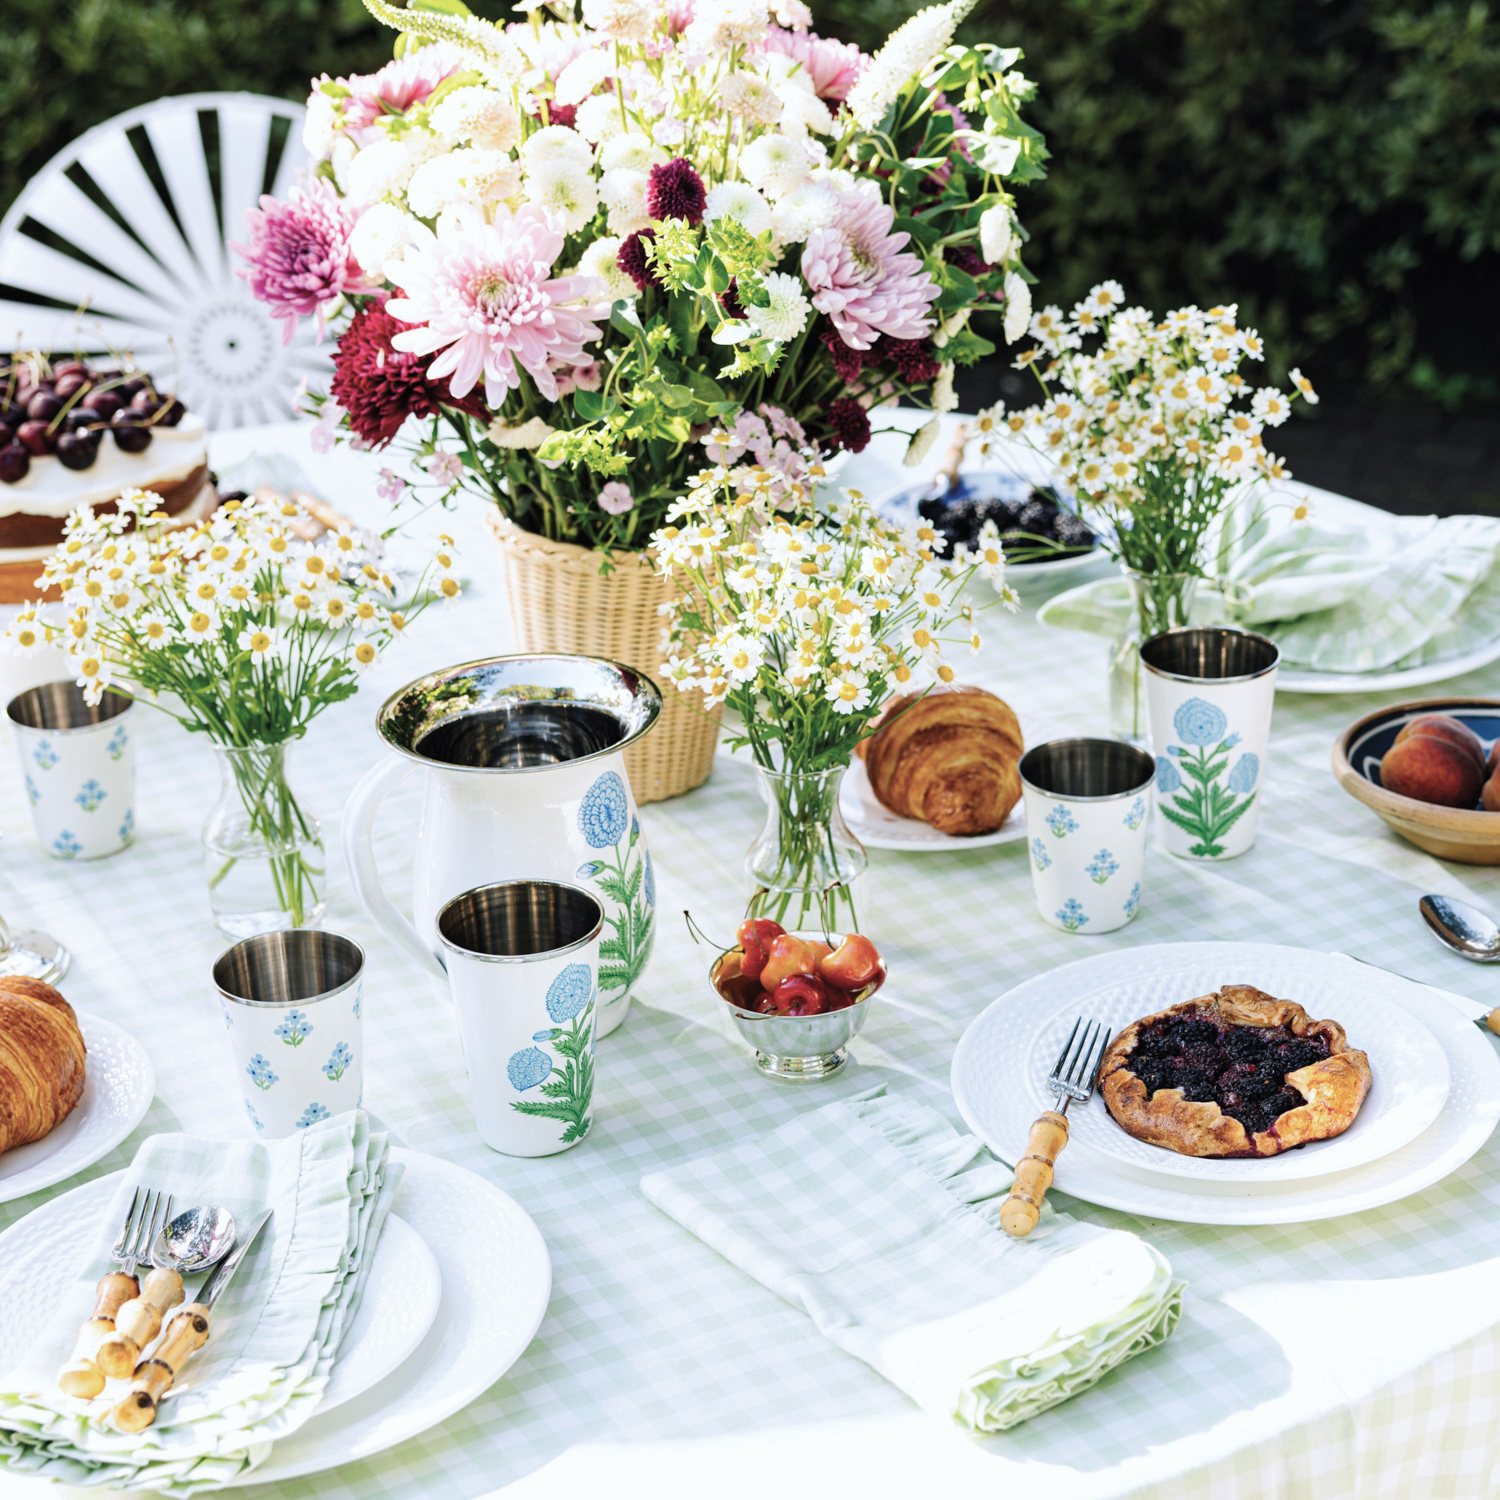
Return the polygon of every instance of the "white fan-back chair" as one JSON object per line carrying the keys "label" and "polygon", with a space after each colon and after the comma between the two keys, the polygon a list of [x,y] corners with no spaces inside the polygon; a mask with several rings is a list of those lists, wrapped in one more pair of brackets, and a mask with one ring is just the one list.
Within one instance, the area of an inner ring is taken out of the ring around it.
{"label": "white fan-back chair", "polygon": [[[215,428],[235,427],[289,418],[301,383],[326,384],[331,344],[317,345],[311,322],[302,322],[291,345],[283,346],[282,329],[234,271],[244,264],[225,244],[249,239],[246,213],[265,191],[282,197],[308,159],[302,143],[303,108],[287,101],[243,93],[204,93],[164,98],[99,124],[63,150],[29,183],[0,223],[0,349],[127,353]],[[207,147],[216,138],[217,160]]]}

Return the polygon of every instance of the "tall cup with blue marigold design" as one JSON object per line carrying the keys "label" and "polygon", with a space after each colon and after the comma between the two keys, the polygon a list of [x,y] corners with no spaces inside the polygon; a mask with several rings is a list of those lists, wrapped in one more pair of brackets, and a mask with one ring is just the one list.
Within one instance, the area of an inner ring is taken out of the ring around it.
{"label": "tall cup with blue marigold design", "polygon": [[447,903],[437,916],[437,931],[453,997],[478,1132],[485,1144],[505,1154],[532,1158],[566,1150],[585,1138],[592,1122],[601,943],[607,930],[605,906],[583,886],[559,881],[515,880],[475,888]]}
{"label": "tall cup with blue marigold design", "polygon": [[1255,840],[1265,772],[1279,652],[1273,641],[1259,634],[1229,627],[1192,627],[1160,633],[1141,645],[1141,660],[1146,673],[1151,742],[1157,769],[1157,800],[1164,843],[1170,852],[1181,857],[1210,860],[1234,857],[1250,850]]}

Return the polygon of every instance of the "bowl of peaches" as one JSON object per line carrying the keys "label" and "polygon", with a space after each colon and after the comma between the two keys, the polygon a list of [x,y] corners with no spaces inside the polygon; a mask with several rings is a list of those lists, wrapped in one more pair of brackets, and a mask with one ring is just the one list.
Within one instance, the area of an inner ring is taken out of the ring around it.
{"label": "bowl of peaches", "polygon": [[821,933],[787,932],[772,919],[749,918],[737,930],[738,946],[719,955],[710,969],[710,980],[717,998],[729,1005],[737,1033],[755,1049],[755,1065],[768,1076],[796,1082],[827,1078],[841,1071],[848,1062],[847,1044],[863,1028],[871,1000],[885,981],[886,971],[879,952],[868,938],[856,932],[840,937]]}
{"label": "bowl of peaches", "polygon": [[1500,865],[1500,700],[1463,698],[1428,700],[1384,708],[1363,717],[1341,735],[1333,748],[1333,770],[1343,788],[1378,814],[1395,832],[1429,853],[1448,860],[1474,865]]}

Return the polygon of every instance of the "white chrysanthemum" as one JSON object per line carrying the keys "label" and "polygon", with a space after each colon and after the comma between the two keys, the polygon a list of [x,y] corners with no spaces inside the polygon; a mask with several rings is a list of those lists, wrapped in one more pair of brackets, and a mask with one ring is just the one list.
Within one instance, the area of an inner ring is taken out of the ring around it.
{"label": "white chrysanthemum", "polygon": [[804,242],[814,230],[829,227],[836,220],[839,205],[835,195],[820,185],[808,183],[793,190],[776,204],[772,212],[773,228],[777,241],[783,245]]}
{"label": "white chrysanthemum", "polygon": [[867,129],[876,127],[906,84],[922,72],[951,41],[956,27],[972,8],[974,0],[952,0],[947,4],[929,7],[917,13],[892,34],[851,89],[845,101],[846,108],[857,124]]}
{"label": "white chrysanthemum", "polygon": [[486,207],[516,194],[521,185],[519,165],[504,153],[473,148],[459,148],[423,164],[413,176],[407,191],[408,206],[420,218],[432,218],[444,211],[465,203]]}
{"label": "white chrysanthemum", "polygon": [[469,144],[484,149],[509,152],[520,139],[520,119],[511,102],[498,91],[477,86],[458,88],[443,98],[432,112],[430,122],[433,130],[451,144]]}
{"label": "white chrysanthemum", "polygon": [[578,274],[597,278],[605,283],[608,289],[606,295],[611,302],[623,299],[634,300],[639,294],[635,281],[618,266],[618,255],[623,242],[621,237],[612,235],[599,237],[587,247],[580,260]]}
{"label": "white chrysanthemum", "polygon": [[813,22],[813,15],[810,7],[801,0],[772,0],[772,12],[778,24],[790,30],[804,31],[810,28]]}
{"label": "white chrysanthemum", "polygon": [[915,467],[924,459],[939,435],[940,425],[938,418],[934,416],[913,435],[903,459],[903,466]]}
{"label": "white chrysanthemum", "polygon": [[340,192],[346,196],[349,194],[349,185],[348,174],[357,150],[355,144],[347,135],[339,134],[334,138],[328,159],[334,175],[335,182]]}
{"label": "white chrysanthemum", "polygon": [[367,273],[379,274],[387,261],[398,255],[412,240],[412,219],[396,205],[382,201],[371,206],[359,217],[350,238],[350,247],[357,261]]}
{"label": "white chrysanthemum", "polygon": [[642,42],[651,36],[654,26],[653,8],[642,0],[583,0],[582,9],[583,20],[589,28],[614,40],[633,44]]}
{"label": "white chrysanthemum", "polygon": [[762,280],[770,299],[769,306],[747,308],[747,317],[761,336],[786,343],[797,337],[807,325],[811,304],[804,292],[801,279],[788,273],[770,272]]}
{"label": "white chrysanthemum", "polygon": [[1030,286],[1017,272],[1009,272],[1005,279],[1004,335],[1007,343],[1014,343],[1026,330],[1030,322],[1032,303]]}
{"label": "white chrysanthemum", "polygon": [[1008,260],[1013,240],[1011,210],[1007,204],[1001,203],[991,207],[982,214],[979,221],[980,252],[986,263],[1002,268]]}
{"label": "white chrysanthemum", "polygon": [[626,133],[627,126],[621,114],[619,97],[613,94],[601,94],[589,97],[578,106],[575,121],[575,129],[584,139],[596,145]]}
{"label": "white chrysanthemum", "polygon": [[607,210],[609,233],[624,236],[649,226],[650,220],[647,204],[648,174],[626,167],[619,167],[605,173],[599,183],[599,194]]}
{"label": "white chrysanthemum", "polygon": [[559,159],[571,160],[587,168],[591,165],[593,156],[588,144],[576,131],[568,127],[553,125],[544,127],[528,136],[521,148],[520,156],[528,171],[544,161]]}
{"label": "white chrysanthemum", "polygon": [[753,126],[767,126],[775,124],[780,120],[783,110],[782,101],[775,88],[766,80],[754,74],[736,71],[723,80],[719,87],[719,99],[724,109],[731,115]]}
{"label": "white chrysanthemum", "polygon": [[763,197],[753,188],[742,182],[726,181],[710,189],[706,195],[704,217],[709,220],[730,219],[740,223],[751,235],[758,236],[772,228],[772,217],[770,208]]}
{"label": "white chrysanthemum", "polygon": [[554,101],[563,105],[578,105],[590,96],[615,73],[609,48],[595,48],[576,57],[559,74],[554,87]]}
{"label": "white chrysanthemum", "polygon": [[740,154],[740,173],[746,180],[775,202],[811,180],[807,152],[799,141],[780,134],[763,134],[750,142]]}
{"label": "white chrysanthemum", "polygon": [[955,367],[951,360],[940,364],[938,376],[932,387],[930,401],[932,411],[936,414],[942,414],[958,409],[958,399],[954,384]]}
{"label": "white chrysanthemum", "polygon": [[769,17],[765,0],[699,0],[694,9],[694,17],[685,34],[689,46],[718,54],[726,54],[734,49],[755,46],[763,40],[769,25]]}
{"label": "white chrysanthemum", "polygon": [[780,122],[782,130],[793,137],[803,138],[809,130],[827,135],[835,131],[835,120],[825,103],[807,88],[799,87],[789,80],[787,84],[780,86],[777,90],[783,106]]}
{"label": "white chrysanthemum", "polygon": [[666,152],[647,136],[638,132],[632,132],[613,137],[603,144],[600,153],[600,166],[606,172],[623,167],[639,172],[648,172],[651,166],[665,163],[668,159]]}
{"label": "white chrysanthemum", "polygon": [[348,197],[357,203],[374,203],[400,196],[406,189],[419,165],[400,140],[385,138],[373,142],[356,153],[342,174],[341,181]]}
{"label": "white chrysanthemum", "polygon": [[540,446],[555,430],[540,417],[534,417],[525,422],[513,425],[498,417],[487,426],[485,435],[496,447],[512,449],[532,449]]}
{"label": "white chrysanthemum", "polygon": [[561,216],[566,233],[577,232],[590,222],[597,210],[599,203],[598,187],[588,169],[571,160],[555,159],[529,166],[523,185],[524,200]]}
{"label": "white chrysanthemum", "polygon": [[303,143],[310,156],[316,161],[321,160],[331,148],[337,128],[337,110],[335,101],[318,87],[308,96],[303,134]]}

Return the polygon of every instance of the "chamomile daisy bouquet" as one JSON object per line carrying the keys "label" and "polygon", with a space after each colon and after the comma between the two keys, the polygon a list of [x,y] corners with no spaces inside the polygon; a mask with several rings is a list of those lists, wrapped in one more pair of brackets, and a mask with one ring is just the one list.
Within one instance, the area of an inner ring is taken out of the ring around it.
{"label": "chamomile daisy bouquet", "polygon": [[1013,610],[1016,596],[1004,586],[1004,559],[998,534],[983,535],[977,551],[960,548],[952,558],[938,561],[931,527],[895,527],[854,490],[829,505],[813,499],[824,474],[816,453],[785,445],[781,454],[747,451],[744,418],[704,439],[713,464],[695,475],[652,540],[658,567],[677,583],[676,598],[667,606],[668,678],[680,692],[699,693],[708,705],[724,704],[739,716],[733,747],[748,746],[763,780],[769,820],[748,861],[758,890],[754,914],[770,914],[790,930],[810,924],[837,931],[842,907],[855,919],[853,891],[865,858],[838,811],[839,784],[853,753],[895,693],[955,681],[955,662],[980,649],[974,611],[963,590],[978,575],[995,585],[998,601]]}
{"label": "chamomile daisy bouquet", "polygon": [[704,456],[698,436],[730,414],[772,404],[799,422],[819,451],[860,450],[870,440],[872,407],[908,396],[938,412],[954,406],[953,371],[995,348],[968,323],[976,308],[998,311],[1006,339],[1023,333],[1032,308],[1014,189],[1042,174],[1045,148],[1019,112],[1033,92],[1013,50],[955,45],[952,35],[974,0],[950,0],[913,16],[874,57],[813,32],[804,0],[580,0],[552,0],[504,26],[477,19],[457,0],[403,8],[367,0],[369,10],[400,31],[394,62],[373,75],[316,80],[305,135],[315,166],[304,185],[253,212],[243,275],[290,331],[302,316],[330,325],[338,344],[318,439],[385,447],[405,428],[414,464],[385,474],[389,496],[410,481],[443,498],[474,490],[524,530],[598,549],[642,549]]}
{"label": "chamomile daisy bouquet", "polygon": [[1106,280],[1066,315],[1056,305],[1043,308],[1030,322],[1034,342],[1015,363],[1036,373],[1045,394],[1039,405],[1007,415],[1001,406],[979,414],[982,449],[1007,432],[1049,458],[1081,503],[1099,519],[1102,543],[1124,567],[1137,617],[1118,647],[1112,670],[1112,712],[1116,732],[1134,737],[1144,731],[1136,642],[1157,631],[1187,623],[1195,584],[1204,575],[1213,537],[1227,545],[1227,517],[1238,512],[1252,517],[1267,483],[1290,477],[1282,461],[1266,446],[1265,433],[1288,420],[1293,397],[1318,401],[1310,381],[1294,368],[1290,396],[1271,386],[1251,386],[1242,368],[1265,357],[1258,332],[1239,326],[1235,305],[1179,308],[1159,319],[1145,307],[1127,307],[1121,285]]}
{"label": "chamomile daisy bouquet", "polygon": [[228,502],[201,524],[181,528],[159,509],[157,495],[132,489],[109,515],[82,506],[67,520],[63,541],[44,564],[39,585],[61,597],[56,605],[22,610],[7,632],[6,645],[23,653],[49,641],[62,646],[88,702],[97,702],[107,687],[151,703],[213,742],[220,757],[224,790],[205,830],[211,903],[220,926],[235,937],[277,926],[315,925],[323,910],[323,861],[318,819],[301,807],[286,778],[285,750],[323,710],[354,695],[359,678],[431,603],[459,595],[451,544],[443,539],[402,610],[394,606],[395,584],[375,563],[361,560],[359,541],[346,530],[304,540],[311,519],[294,503],[271,497]]}

